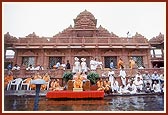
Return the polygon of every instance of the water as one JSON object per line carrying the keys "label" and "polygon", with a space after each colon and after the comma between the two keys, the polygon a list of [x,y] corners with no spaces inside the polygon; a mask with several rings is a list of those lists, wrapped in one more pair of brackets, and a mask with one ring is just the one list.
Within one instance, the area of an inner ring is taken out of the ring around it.
{"label": "water", "polygon": [[[120,96],[106,97],[103,99],[89,99],[85,100],[81,99],[68,99],[70,100],[62,99],[48,99],[44,97],[40,97],[39,101],[38,110],[39,111],[164,111],[164,96],[162,95],[145,95],[143,96]],[[26,96],[5,96],[4,99],[4,111],[33,111],[34,101],[34,97]]]}

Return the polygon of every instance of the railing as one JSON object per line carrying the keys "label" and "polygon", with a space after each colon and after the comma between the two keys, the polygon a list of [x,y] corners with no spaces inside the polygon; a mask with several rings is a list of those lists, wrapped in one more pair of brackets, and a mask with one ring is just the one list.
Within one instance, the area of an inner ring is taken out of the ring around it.
{"label": "railing", "polygon": [[[91,43],[148,43],[146,39],[144,38],[145,39],[133,38],[117,38],[113,37],[115,38],[107,37],[61,37],[57,38],[21,38],[14,42],[10,42],[12,43],[30,43],[28,44],[39,43],[41,44],[45,43],[43,44],[54,43],[58,44],[61,43],[86,43],[84,44]],[[8,41],[9,44],[10,41]]]}
{"label": "railing", "polygon": [[[48,72],[52,79],[53,78],[62,78],[64,72],[71,71],[69,72],[73,71],[69,69],[67,70],[59,69],[55,69],[39,70],[28,70],[23,69],[19,70],[12,70],[12,71],[14,78],[20,78],[18,77],[23,78],[32,77],[34,76],[36,72],[40,72],[38,73],[42,76],[46,73]],[[132,75],[134,75],[138,72],[140,72],[142,74],[146,73],[144,72],[147,71],[149,72],[149,74],[153,74],[155,70],[156,71],[157,71],[158,74],[163,74],[164,72],[164,68],[146,68],[142,69],[133,69],[132,71]],[[109,68],[105,68],[101,70],[99,67],[96,71],[99,75],[101,77],[102,77],[106,76],[107,78],[107,75],[110,70]],[[118,77],[119,73],[120,70],[118,69],[114,69],[115,76]],[[131,75],[128,73],[130,73],[130,69],[125,69],[127,76]],[[4,71],[4,76],[6,76],[8,74],[8,70],[6,68]]]}

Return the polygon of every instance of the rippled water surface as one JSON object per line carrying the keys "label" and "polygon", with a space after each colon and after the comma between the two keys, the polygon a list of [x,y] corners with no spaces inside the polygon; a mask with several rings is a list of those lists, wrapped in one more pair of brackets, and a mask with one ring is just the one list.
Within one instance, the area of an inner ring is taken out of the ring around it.
{"label": "rippled water surface", "polygon": [[[116,96],[106,97],[103,99],[89,99],[85,100],[79,99],[71,99],[67,100],[63,99],[59,100],[53,99],[48,99],[44,97],[40,97],[39,101],[38,110],[39,111],[164,111],[164,96],[162,95],[146,95],[144,96]],[[4,111],[33,111],[34,103],[34,97],[24,96],[6,96],[4,99]]]}

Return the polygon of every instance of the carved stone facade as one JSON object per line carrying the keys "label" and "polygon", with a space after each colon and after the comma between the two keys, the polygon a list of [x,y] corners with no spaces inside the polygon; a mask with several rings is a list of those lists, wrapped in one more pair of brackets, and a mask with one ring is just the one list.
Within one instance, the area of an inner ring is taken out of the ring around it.
{"label": "carved stone facade", "polygon": [[[122,58],[124,62],[126,68],[128,68],[129,62],[129,57],[134,57],[135,61],[140,61],[136,63],[138,67],[143,66],[147,68],[152,68],[151,61],[150,62],[151,57],[150,53],[151,47],[149,41],[140,34],[136,33],[136,35],[130,38],[126,37],[119,37],[112,32],[111,33],[100,25],[101,26],[97,27],[97,19],[95,19],[94,15],[86,10],[78,15],[74,21],[74,27],[70,25],[70,26],[61,32],[57,34],[52,37],[41,37],[37,36],[34,32],[23,38],[16,38],[9,35],[9,33],[5,34],[4,37],[5,51],[11,49],[15,51],[15,56],[13,60],[13,64],[17,63],[20,67],[24,65],[27,66],[32,62],[34,66],[41,65],[45,68],[43,69],[52,68],[54,63],[58,60],[65,64],[67,60],[69,60],[72,68],[74,61],[74,57],[76,56],[80,58],[85,57],[89,68],[90,67],[89,62],[92,57],[96,58],[103,63],[104,68],[108,68],[112,58],[115,62],[114,61],[115,65],[120,58]],[[28,62],[24,62],[25,59]]]}

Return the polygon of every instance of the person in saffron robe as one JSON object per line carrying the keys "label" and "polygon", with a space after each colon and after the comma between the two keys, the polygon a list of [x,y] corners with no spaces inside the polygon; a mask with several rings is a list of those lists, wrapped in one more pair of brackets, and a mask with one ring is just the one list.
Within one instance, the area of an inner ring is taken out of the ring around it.
{"label": "person in saffron robe", "polygon": [[104,91],[105,89],[103,85],[103,82],[102,78],[99,78],[99,82],[98,80],[97,85],[98,89],[96,90],[100,91]]}
{"label": "person in saffron robe", "polygon": [[55,89],[55,84],[56,80],[54,79],[52,79],[49,90],[51,90],[51,91]]}
{"label": "person in saffron robe", "polygon": [[110,87],[111,84],[109,80],[108,79],[107,77],[106,80],[104,82],[104,89],[105,93],[109,94],[111,90],[111,85]]}
{"label": "person in saffron robe", "polygon": [[4,88],[6,88],[10,81],[12,81],[14,79],[12,73],[13,72],[9,72],[8,74],[4,79]]}
{"label": "person in saffron robe", "polygon": [[[33,78],[33,80],[38,79],[42,79],[42,78],[39,74],[39,72],[35,73],[35,74]],[[36,86],[35,84],[30,84],[30,86],[31,90],[35,90]]]}
{"label": "person in saffron robe", "polygon": [[130,76],[132,76],[133,72],[133,70],[132,70],[135,65],[135,62],[132,57],[131,57],[129,61],[129,68],[131,69],[130,72]]}
{"label": "person in saffron robe", "polygon": [[[43,77],[43,80],[45,80],[45,82],[50,82],[50,77],[47,72]],[[47,84],[42,84],[41,86],[41,90],[45,90],[47,88]]]}
{"label": "person in saffron robe", "polygon": [[59,79],[57,79],[54,85],[56,87],[52,90],[55,91],[61,90],[61,85],[60,87]]}
{"label": "person in saffron robe", "polygon": [[83,84],[83,80],[81,75],[79,73],[78,75],[75,79],[74,84],[74,88],[82,88]]}
{"label": "person in saffron robe", "polygon": [[117,64],[118,69],[121,69],[121,66],[122,68],[124,63],[122,59],[120,58]]}

